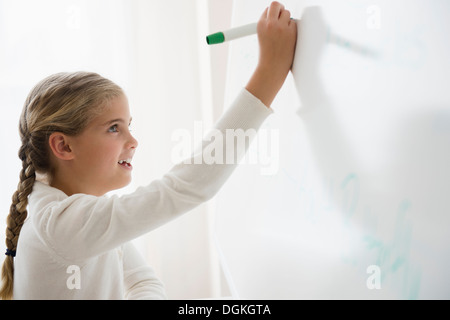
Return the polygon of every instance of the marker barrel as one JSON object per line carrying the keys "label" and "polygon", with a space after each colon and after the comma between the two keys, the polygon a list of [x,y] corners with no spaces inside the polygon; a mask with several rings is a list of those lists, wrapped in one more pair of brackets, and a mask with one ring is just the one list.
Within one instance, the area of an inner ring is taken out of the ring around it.
{"label": "marker barrel", "polygon": [[257,33],[257,23],[253,23],[245,25],[239,27],[233,28],[225,31],[212,34],[206,37],[207,42],[209,45],[222,43],[228,41],[247,36]]}
{"label": "marker barrel", "polygon": [[[207,36],[206,38],[207,44],[211,45],[216,44],[222,43],[228,41],[258,33],[257,32],[257,22],[249,24],[234,28],[222,32],[218,32]],[[292,17],[291,20],[298,21]]]}
{"label": "marker barrel", "polygon": [[223,32],[224,33],[225,41],[228,41],[247,36],[258,33],[257,32],[257,23],[253,23],[245,25],[244,25],[240,27],[231,29],[228,30]]}

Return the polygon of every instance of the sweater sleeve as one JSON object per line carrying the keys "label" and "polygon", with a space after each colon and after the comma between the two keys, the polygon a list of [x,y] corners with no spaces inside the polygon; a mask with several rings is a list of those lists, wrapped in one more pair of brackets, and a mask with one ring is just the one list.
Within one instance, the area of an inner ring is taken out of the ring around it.
{"label": "sweater sleeve", "polygon": [[[227,140],[226,129],[257,130],[272,111],[249,92],[243,89],[230,107],[218,121],[213,129],[215,139],[204,140],[201,147],[188,160],[176,165],[160,179],[154,181],[130,194],[122,196],[100,197],[77,194],[59,202],[55,205],[47,207],[47,215],[42,220],[42,227],[49,244],[57,254],[66,259],[73,260],[83,260],[95,256],[119,246],[160,226],[212,198],[219,190],[237,166],[238,160],[231,163],[210,163],[195,161],[214,143],[218,143],[218,132],[222,132],[224,158],[228,152],[233,152],[242,158],[248,148],[249,144],[232,143]],[[233,137],[229,139],[234,141]]]}
{"label": "sweater sleeve", "polygon": [[123,260],[124,280],[125,298],[131,300],[161,300],[166,299],[164,287],[161,281],[157,278],[153,269],[148,265],[136,249],[132,243],[126,243],[123,247]]}

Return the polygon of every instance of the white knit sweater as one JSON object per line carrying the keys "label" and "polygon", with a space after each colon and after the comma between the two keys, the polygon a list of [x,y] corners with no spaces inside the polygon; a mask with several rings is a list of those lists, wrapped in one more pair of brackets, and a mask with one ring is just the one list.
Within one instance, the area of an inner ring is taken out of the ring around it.
{"label": "white knit sweater", "polygon": [[[61,191],[37,181],[29,198],[28,217],[20,233],[15,261],[14,284],[14,299],[166,299],[163,285],[130,242],[134,239],[162,225],[212,198],[230,175],[236,166],[235,164],[195,164],[179,164],[161,178],[125,196],[106,196],[98,197],[82,194],[76,194],[69,197]],[[257,129],[273,111],[243,88],[234,102],[214,127],[224,132],[228,129]]]}

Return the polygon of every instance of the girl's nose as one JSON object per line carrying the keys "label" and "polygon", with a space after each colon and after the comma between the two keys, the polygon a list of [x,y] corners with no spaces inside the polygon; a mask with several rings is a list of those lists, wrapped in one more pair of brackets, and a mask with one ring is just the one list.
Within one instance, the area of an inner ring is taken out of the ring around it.
{"label": "girl's nose", "polygon": [[138,141],[130,134],[130,138],[128,142],[128,144],[129,148],[136,149],[138,145]]}

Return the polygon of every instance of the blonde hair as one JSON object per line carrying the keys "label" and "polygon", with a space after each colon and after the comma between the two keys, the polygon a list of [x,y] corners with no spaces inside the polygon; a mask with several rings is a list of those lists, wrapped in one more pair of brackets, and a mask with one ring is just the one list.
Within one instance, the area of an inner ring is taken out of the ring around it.
{"label": "blonde hair", "polygon": [[31,195],[37,172],[51,176],[52,170],[50,165],[48,139],[53,132],[59,132],[73,136],[79,135],[92,119],[101,112],[103,105],[108,101],[123,94],[122,89],[110,80],[106,79],[95,73],[85,72],[76,72],[74,73],[58,73],[45,78],[34,87],[28,96],[24,105],[19,124],[19,131],[22,144],[19,150],[18,155],[22,162],[22,169],[20,173],[20,181],[16,191],[13,196],[9,214],[7,218],[6,239],[7,255],[2,266],[2,285],[0,292],[0,299],[12,299],[13,295],[14,265],[14,257],[16,252],[19,235],[27,215],[28,196]]}

